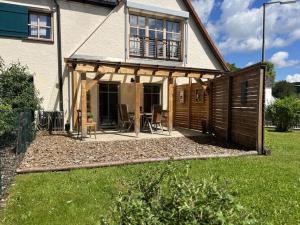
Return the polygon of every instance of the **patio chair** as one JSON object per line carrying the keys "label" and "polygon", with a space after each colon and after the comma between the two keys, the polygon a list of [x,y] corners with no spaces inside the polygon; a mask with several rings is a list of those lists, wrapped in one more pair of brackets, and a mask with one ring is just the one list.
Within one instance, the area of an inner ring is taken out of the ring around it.
{"label": "patio chair", "polygon": [[150,121],[149,122],[149,127],[152,134],[153,134],[153,128],[157,130],[158,130],[158,126],[160,128],[161,132],[163,132],[162,119],[163,119],[162,116],[162,109],[161,105],[153,105],[152,108],[152,117]]}
{"label": "patio chair", "polygon": [[121,129],[119,130],[121,131],[123,130],[129,132],[134,123],[134,119],[133,118],[129,116],[128,107],[126,104],[120,104],[119,106],[118,104],[118,109],[119,113]]}

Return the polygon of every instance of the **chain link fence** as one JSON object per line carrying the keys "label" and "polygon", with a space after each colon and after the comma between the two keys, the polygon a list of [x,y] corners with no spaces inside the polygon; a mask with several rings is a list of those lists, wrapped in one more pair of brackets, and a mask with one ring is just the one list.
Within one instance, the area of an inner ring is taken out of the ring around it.
{"label": "chain link fence", "polygon": [[0,175],[0,196],[2,195],[2,191],[7,188],[11,180],[15,170],[19,163],[22,157],[21,153],[25,153],[28,147],[35,137],[36,133],[35,130],[34,113],[30,111],[26,111],[22,112],[11,110],[0,110]]}

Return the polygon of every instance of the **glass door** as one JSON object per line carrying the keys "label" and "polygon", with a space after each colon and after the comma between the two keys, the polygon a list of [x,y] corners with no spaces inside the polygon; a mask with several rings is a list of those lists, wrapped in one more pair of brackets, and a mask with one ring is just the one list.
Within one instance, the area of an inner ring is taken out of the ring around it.
{"label": "glass door", "polygon": [[103,128],[113,128],[117,127],[118,123],[118,111],[117,107],[119,102],[119,84],[117,83],[100,83],[99,86],[99,102],[100,122],[100,127]]}

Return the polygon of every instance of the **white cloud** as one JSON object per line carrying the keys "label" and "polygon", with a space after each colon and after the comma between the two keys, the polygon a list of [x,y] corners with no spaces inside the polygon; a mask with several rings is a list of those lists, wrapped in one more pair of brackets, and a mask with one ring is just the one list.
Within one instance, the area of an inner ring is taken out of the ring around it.
{"label": "white cloud", "polygon": [[295,82],[300,82],[300,74],[296,74],[292,75],[288,75],[286,78],[287,81],[292,83]]}
{"label": "white cloud", "polygon": [[[219,21],[209,22],[207,24],[207,29],[216,41],[224,54],[234,52],[249,52],[261,49],[262,41],[262,7],[256,8],[251,6],[255,0],[224,0],[220,6],[221,14]],[[300,1],[295,4],[285,5],[274,4],[267,7],[266,26],[266,47],[269,48],[286,46],[300,39],[300,25],[299,21],[300,17]],[[193,3],[196,3],[198,12],[205,18],[205,13],[206,8],[213,9],[210,5],[206,5],[202,2],[209,2],[209,0],[194,0]],[[210,14],[212,10],[208,10],[207,13]]]}
{"label": "white cloud", "polygon": [[249,62],[244,66],[246,67],[250,66],[254,64],[255,63],[251,61]]}
{"label": "white cloud", "polygon": [[193,0],[193,5],[195,8],[201,19],[204,23],[207,23],[209,17],[213,9],[215,1],[213,0]]}
{"label": "white cloud", "polygon": [[270,61],[274,63],[278,68],[282,68],[287,67],[294,66],[300,63],[296,60],[290,60],[289,57],[289,53],[287,52],[281,51],[276,53],[270,58]]}

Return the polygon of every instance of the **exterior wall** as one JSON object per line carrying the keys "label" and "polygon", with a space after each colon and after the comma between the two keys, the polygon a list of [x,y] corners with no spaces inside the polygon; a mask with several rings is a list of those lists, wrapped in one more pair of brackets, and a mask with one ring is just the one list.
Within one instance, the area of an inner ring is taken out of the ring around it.
{"label": "exterior wall", "polygon": [[[157,60],[133,58],[129,58],[125,53],[126,43],[128,39],[125,34],[126,28],[125,24],[126,22],[125,5],[119,5],[115,9],[87,42],[74,54],[79,57],[83,57],[93,59],[110,59],[135,63],[142,63],[158,65],[183,66],[190,67],[212,69],[218,69],[222,70],[222,67],[214,56],[191,16],[188,21],[187,54],[187,64],[181,62]],[[140,0],[136,2],[147,4],[151,4],[159,7],[185,11],[187,11],[182,1],[170,0],[163,1],[157,0]],[[126,29],[129,35],[129,23]],[[104,45],[103,43],[108,43]]]}
{"label": "exterior wall", "polygon": [[275,99],[272,94],[272,87],[266,87],[265,90],[265,105],[268,106],[274,102],[275,100]]}
{"label": "exterior wall", "polygon": [[[86,58],[111,60],[153,64],[157,65],[182,66],[194,67],[212,69],[222,69],[217,60],[213,55],[191,17],[188,22],[188,56],[186,65],[182,62],[176,62],[127,58],[125,52],[127,38],[125,35],[126,25],[125,8],[122,4],[118,6],[112,11],[108,8],[92,5],[63,0],[59,0],[61,11],[62,60],[67,57],[74,56],[82,56]],[[56,16],[54,1],[50,0],[0,0],[2,2],[25,5],[31,7],[45,9],[53,12],[53,28],[54,42],[42,42],[25,40],[13,38],[0,37],[0,56],[8,63],[19,60],[22,64],[26,64],[31,72],[34,73],[34,82],[43,100],[42,106],[46,110],[59,110],[58,83]],[[64,112],[65,116],[69,115],[69,111],[71,107],[71,74],[67,70],[63,62],[63,78]],[[181,0],[139,0],[139,2],[177,10],[187,10]],[[121,102],[127,103],[128,99],[126,96],[133,96],[130,87],[130,80],[131,76],[117,75],[110,79],[108,74],[101,80],[118,80],[125,84],[121,88],[122,95]],[[149,78],[145,77],[140,82],[160,82],[163,86],[162,96],[163,108],[166,109],[167,95],[167,81],[160,78]],[[93,104],[98,104],[97,89],[93,89],[92,94]],[[94,107],[93,109],[96,114],[99,107]],[[184,79],[181,83],[185,83]]]}

